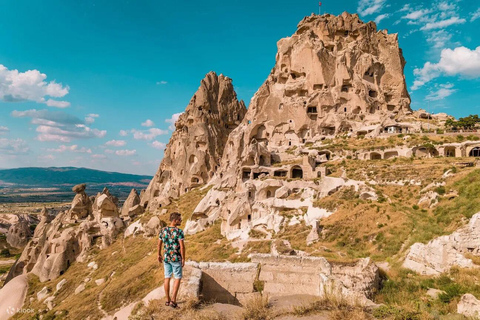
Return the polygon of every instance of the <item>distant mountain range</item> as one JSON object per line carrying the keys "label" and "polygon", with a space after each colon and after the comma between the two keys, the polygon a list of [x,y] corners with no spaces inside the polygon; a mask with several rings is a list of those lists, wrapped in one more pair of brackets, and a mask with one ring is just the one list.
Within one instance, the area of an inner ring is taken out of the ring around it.
{"label": "distant mountain range", "polygon": [[139,190],[146,188],[153,176],[128,174],[115,172],[109,172],[85,168],[69,167],[51,167],[47,168],[31,167],[26,168],[4,169],[0,169],[0,202],[56,201],[72,200],[74,194],[71,190],[71,186],[82,183],[87,183],[87,194],[92,195],[100,191],[105,187],[109,188],[113,194],[117,196],[121,199],[126,197],[132,188]]}
{"label": "distant mountain range", "polygon": [[121,183],[128,183],[142,185],[147,185],[153,176],[128,174],[115,172],[109,172],[85,168],[69,167],[51,167],[47,168],[31,167],[25,167],[27,168],[5,169],[0,170],[0,185],[4,184],[20,186],[41,187],[46,187],[72,185],[81,183],[100,184],[110,183],[114,184]]}

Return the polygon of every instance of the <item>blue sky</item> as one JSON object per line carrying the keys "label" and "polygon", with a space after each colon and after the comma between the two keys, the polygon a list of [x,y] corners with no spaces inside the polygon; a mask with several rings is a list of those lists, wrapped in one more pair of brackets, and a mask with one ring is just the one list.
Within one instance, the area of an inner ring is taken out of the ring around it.
{"label": "blue sky", "polygon": [[[295,33],[297,23],[305,16],[318,11],[318,1],[143,1],[112,1],[0,0],[0,168],[27,166],[81,166],[105,170],[154,175],[163,155],[163,148],[170,138],[173,119],[185,108],[205,74],[212,70],[231,77],[239,97],[247,103],[266,78],[274,64],[277,40]],[[414,109],[425,108],[433,112],[446,112],[457,117],[480,113],[480,2],[472,0],[430,1],[351,0],[347,1],[323,1],[322,11],[337,15],[345,11],[359,14],[363,21],[377,20],[378,29],[388,29],[390,33],[398,33],[400,45],[407,63],[405,73]]]}

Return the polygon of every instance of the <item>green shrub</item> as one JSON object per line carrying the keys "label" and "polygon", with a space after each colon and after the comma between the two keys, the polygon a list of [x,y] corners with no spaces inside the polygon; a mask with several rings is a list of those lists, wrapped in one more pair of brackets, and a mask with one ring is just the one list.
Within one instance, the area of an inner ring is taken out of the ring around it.
{"label": "green shrub", "polygon": [[436,188],[435,191],[436,192],[440,195],[444,195],[446,192],[445,188],[444,186],[440,186]]}
{"label": "green shrub", "polygon": [[444,293],[439,294],[438,299],[442,302],[446,304],[450,303],[455,297],[458,297],[465,293],[464,290],[459,284],[455,283],[451,283],[444,287],[443,286]]}
{"label": "green shrub", "polygon": [[0,252],[0,256],[5,257],[11,257],[11,253],[10,253],[9,249],[2,249]]}
{"label": "green shrub", "polygon": [[408,320],[415,320],[420,319],[420,314],[417,312],[406,311],[406,310],[390,305],[383,305],[373,311],[373,315],[375,318],[382,319]]}

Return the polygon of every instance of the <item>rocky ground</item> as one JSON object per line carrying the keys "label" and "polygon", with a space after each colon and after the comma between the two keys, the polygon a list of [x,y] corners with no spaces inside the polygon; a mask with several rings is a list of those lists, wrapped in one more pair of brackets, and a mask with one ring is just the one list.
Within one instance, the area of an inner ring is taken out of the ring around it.
{"label": "rocky ground", "polygon": [[[282,297],[282,306],[293,305],[281,311],[275,301],[279,297],[268,297],[269,303],[258,301],[244,304],[244,308],[221,304],[199,304],[183,299],[181,305],[185,313],[164,308],[160,300],[146,306],[138,305],[132,309],[139,319],[185,316],[195,319],[229,319],[233,311],[239,318],[254,319],[294,319],[307,313],[312,319],[323,316],[329,319],[348,319],[349,315],[354,314],[350,319],[434,319],[436,314],[445,319],[456,313],[463,300],[475,306],[475,301],[467,293],[479,296],[480,290],[477,284],[480,278],[479,259],[469,255],[473,264],[467,268],[455,266],[435,276],[418,273],[402,267],[411,245],[416,242],[425,243],[444,234],[449,234],[460,226],[480,208],[477,197],[480,171],[476,168],[458,167],[444,159],[419,159],[402,163],[412,171],[425,164],[432,168],[431,173],[421,184],[394,185],[382,184],[376,187],[385,201],[362,200],[346,188],[320,200],[317,205],[335,204],[336,213],[322,222],[323,231],[319,240],[307,245],[306,237],[311,230],[300,223],[291,225],[287,222],[282,230],[270,236],[263,234],[253,234],[240,250],[222,236],[219,223],[195,235],[187,236],[186,242],[188,258],[195,261],[250,262],[249,253],[265,253],[322,256],[333,262],[349,263],[363,256],[371,256],[382,271],[383,283],[372,299],[374,303],[384,305],[374,310],[339,303],[313,297],[298,299],[294,297]],[[27,277],[29,286],[25,307],[37,310],[38,315],[61,318],[67,311],[71,319],[99,318],[112,315],[133,302],[140,301],[162,284],[163,272],[156,259],[156,237],[146,236],[141,227],[118,235],[117,240],[105,249],[91,248],[86,261],[73,263],[66,273],[51,281],[40,283],[38,277],[32,274]],[[132,222],[144,227],[154,216],[165,222],[170,212],[180,211],[186,219],[209,189],[196,188],[164,208],[163,214],[144,213],[133,219]],[[360,162],[333,163],[332,168],[364,168],[382,175],[401,159]],[[438,204],[419,206],[419,202],[432,186],[438,194]],[[248,305],[255,305],[254,315],[248,316]],[[431,183],[444,183],[445,192],[434,184],[426,189]],[[444,173],[453,167],[457,170],[444,178]],[[45,291],[45,298],[39,299],[38,294]],[[30,318],[25,315],[16,315],[16,318]],[[360,225],[371,221],[373,225]],[[227,309],[228,316],[222,315]]]}

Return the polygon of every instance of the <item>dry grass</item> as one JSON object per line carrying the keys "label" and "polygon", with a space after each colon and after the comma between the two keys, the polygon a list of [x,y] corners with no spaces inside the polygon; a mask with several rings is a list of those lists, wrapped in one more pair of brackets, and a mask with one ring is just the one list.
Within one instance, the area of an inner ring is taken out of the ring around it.
{"label": "dry grass", "polygon": [[277,234],[273,237],[276,239],[288,240],[293,248],[291,249],[302,250],[306,250],[307,248],[306,242],[306,238],[311,229],[311,226],[306,226],[303,220],[301,223],[291,226],[286,226]]}
{"label": "dry grass", "polygon": [[[397,264],[388,273],[388,280],[384,282],[382,288],[375,298],[376,303],[386,304],[373,312],[374,316],[380,319],[436,319],[435,315],[445,315],[456,313],[456,308],[461,296],[465,293],[470,293],[479,298],[480,296],[480,285],[478,284],[480,279],[480,270],[476,269],[466,269],[452,268],[450,272],[434,277],[421,276],[412,271],[400,268]],[[426,295],[428,288],[432,288],[444,291],[437,299],[433,299]]]}
{"label": "dry grass", "polygon": [[464,255],[467,258],[472,260],[472,262],[476,265],[480,265],[480,257],[478,256],[476,256],[470,253],[468,253]]}
{"label": "dry grass", "polygon": [[394,260],[398,257],[414,243],[419,242],[425,243],[434,238],[452,232],[462,225],[462,218],[471,216],[475,213],[480,211],[480,199],[477,195],[480,191],[480,170],[473,168],[458,169],[457,175],[446,180],[445,191],[457,190],[459,195],[456,199],[439,198],[439,203],[436,208],[428,209],[418,208],[417,203],[421,196],[420,190],[428,184],[434,181],[440,181],[444,171],[452,167],[450,162],[443,162],[438,159],[429,159],[432,166],[436,161],[439,167],[424,171],[431,176],[422,186],[410,185],[399,186],[395,185],[374,185],[379,201],[361,200],[355,193],[347,192],[349,188],[344,188],[332,195],[316,201],[314,205],[331,210],[336,209],[335,214],[322,220],[322,236],[320,240],[311,246],[306,247],[306,251],[314,255],[321,255],[332,260],[341,259],[345,257],[358,258],[370,256],[375,260]]}
{"label": "dry grass", "polygon": [[221,231],[220,221],[216,221],[212,226],[203,231],[191,236],[187,236],[185,241],[186,245],[186,253],[187,259],[198,261],[232,261],[238,257],[237,250],[231,246],[230,242],[226,238],[221,235]]}
{"label": "dry grass", "polygon": [[348,302],[346,299],[330,294],[326,294],[324,298],[319,299],[307,305],[298,306],[293,308],[291,314],[298,316],[303,316],[328,312],[329,319],[356,320],[374,319],[372,315],[365,308],[358,304]]}
{"label": "dry grass", "polygon": [[254,296],[245,303],[244,309],[245,309],[242,315],[242,319],[247,320],[268,320],[273,318],[273,314],[268,302],[268,297],[259,294]]}

